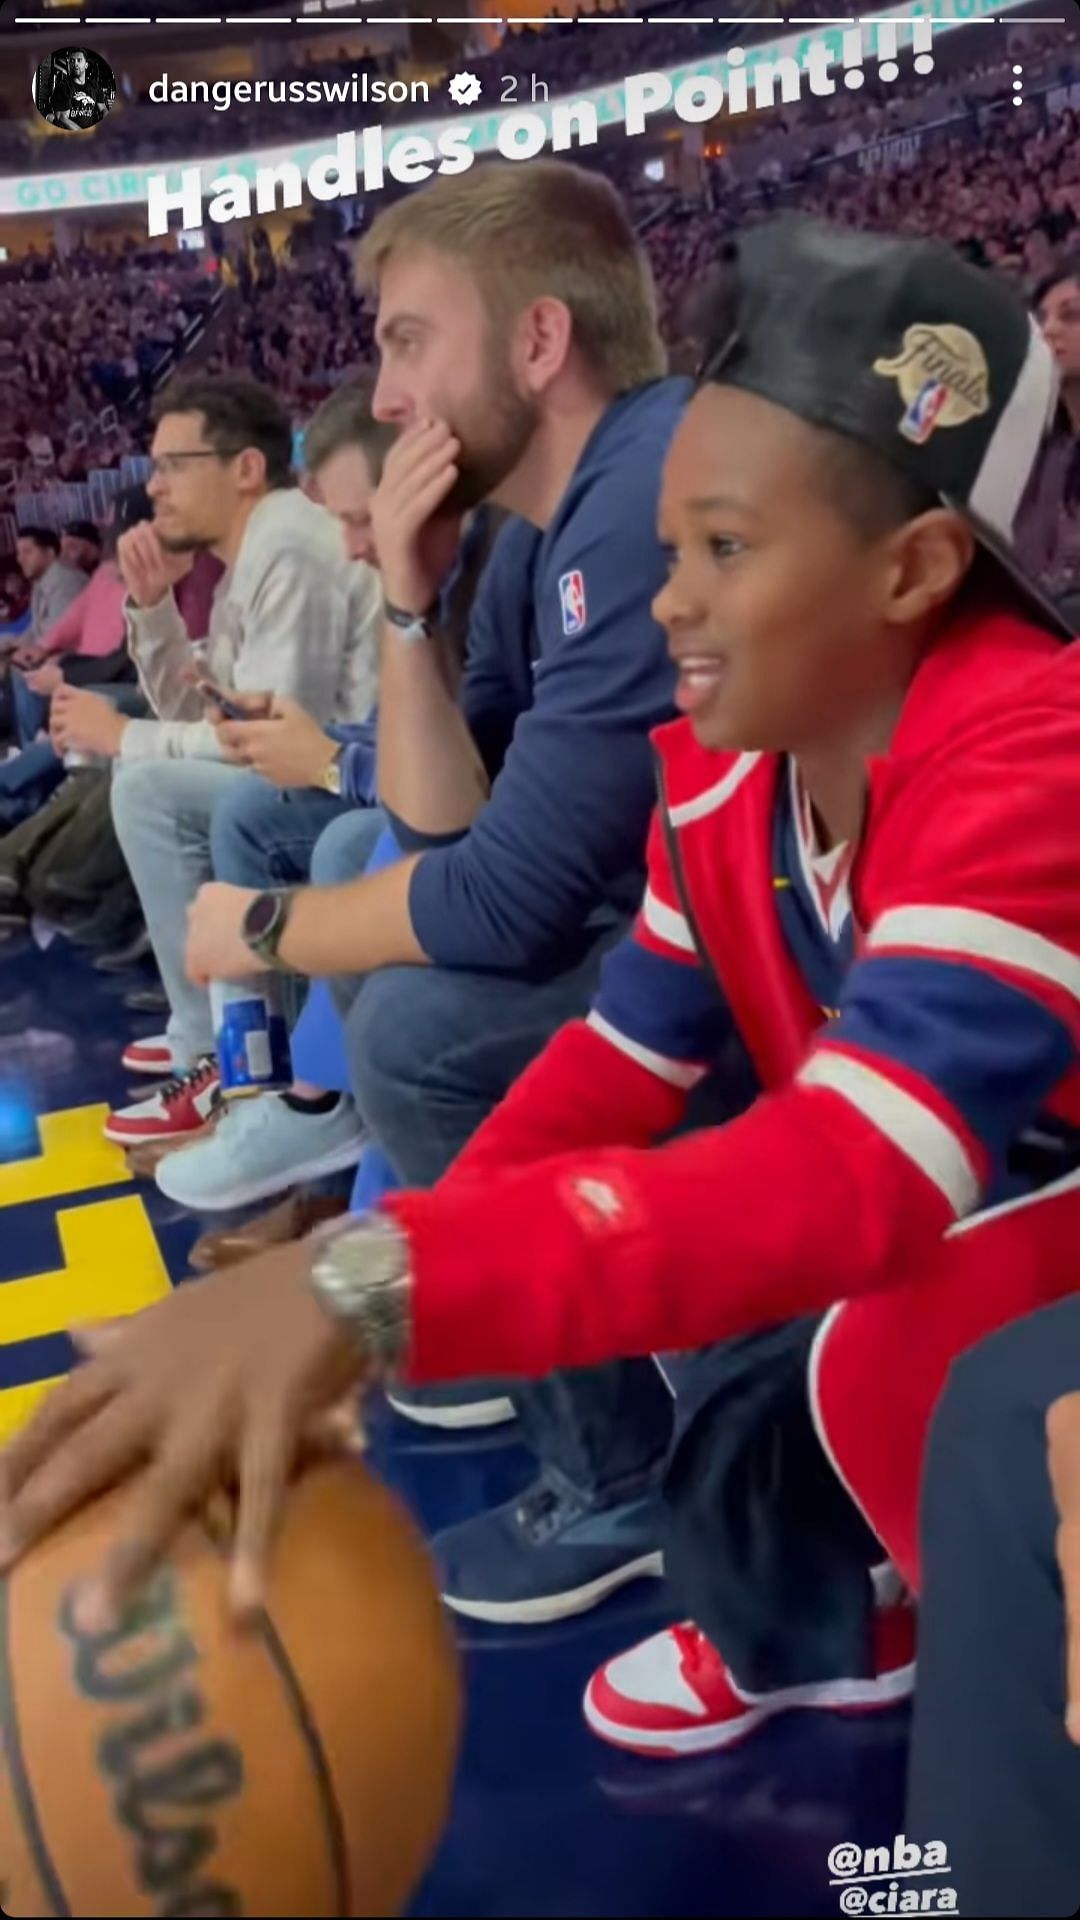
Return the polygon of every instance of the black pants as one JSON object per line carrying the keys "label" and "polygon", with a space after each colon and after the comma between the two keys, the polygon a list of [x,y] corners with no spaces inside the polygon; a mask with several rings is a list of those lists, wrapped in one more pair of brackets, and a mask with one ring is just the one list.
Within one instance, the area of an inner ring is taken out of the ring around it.
{"label": "black pants", "polygon": [[924,1844],[937,1839],[947,1846],[960,1913],[979,1916],[1071,1916],[1080,1906],[1080,1752],[1065,1735],[1064,1608],[1054,1551],[1057,1519],[1048,1475],[1045,1417],[1053,1401],[1080,1388],[1080,1298],[1071,1298],[994,1335],[957,1365],[935,1420],[927,1462],[922,1514],[924,1593],[920,1620],[919,1671],[906,1834]]}
{"label": "black pants", "polygon": [[765,1692],[873,1674],[873,1589],[870,1568],[887,1557],[837,1478],[820,1445],[810,1416],[807,1365],[817,1321],[800,1320],[661,1362],[675,1393],[675,1433],[662,1484],[665,1519],[665,1567],[676,1602],[720,1650],[740,1686],[752,1692]]}
{"label": "black pants", "polygon": [[[673,1607],[697,1623],[723,1655],[740,1686],[755,1693],[868,1677],[874,1672],[872,1568],[886,1557],[827,1461],[812,1425],[807,1366],[818,1321],[804,1318],[691,1353],[662,1356],[659,1369],[640,1361],[554,1375],[542,1382],[510,1386],[524,1438],[541,1460],[558,1467],[577,1488],[601,1503],[651,1485],[661,1496],[665,1564]],[[724,1071],[697,1089],[681,1132],[724,1123],[751,1098],[748,1064],[733,1053]]]}
{"label": "black pants", "polygon": [[[518,1414],[521,1437],[540,1463],[556,1470],[595,1506],[608,1506],[652,1491],[661,1496],[663,1543],[673,1609],[693,1619],[721,1650],[741,1686],[756,1693],[871,1674],[873,1591],[868,1568],[885,1557],[829,1466],[815,1435],[809,1412],[807,1364],[815,1322],[802,1320],[686,1355],[634,1360],[554,1374],[540,1381],[484,1382],[484,1392],[508,1391]],[[363,1118],[407,1185],[431,1186],[558,1025],[587,1006],[602,956],[599,946],[586,964],[540,990],[448,972],[441,981],[409,969],[387,969],[362,987],[348,1016],[351,1085]],[[733,1044],[722,1068],[694,1091],[681,1132],[725,1123],[754,1097],[753,1075],[742,1050]]]}

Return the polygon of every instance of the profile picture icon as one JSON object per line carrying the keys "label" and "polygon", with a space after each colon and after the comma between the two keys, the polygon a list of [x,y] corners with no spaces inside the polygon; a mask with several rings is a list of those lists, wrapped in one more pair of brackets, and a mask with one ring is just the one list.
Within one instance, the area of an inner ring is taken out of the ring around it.
{"label": "profile picture icon", "polygon": [[107,61],[99,54],[84,48],[64,48],[45,55],[38,64],[33,81],[33,100],[39,114],[53,127],[73,132],[83,132],[97,125],[109,112],[116,95],[115,77]]}

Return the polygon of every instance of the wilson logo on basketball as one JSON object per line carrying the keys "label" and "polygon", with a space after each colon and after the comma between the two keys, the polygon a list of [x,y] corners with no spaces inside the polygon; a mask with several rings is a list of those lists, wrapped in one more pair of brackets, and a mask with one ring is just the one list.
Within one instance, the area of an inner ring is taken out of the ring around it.
{"label": "wilson logo on basketball", "polygon": [[116,1631],[88,1633],[70,1598],[106,1560],[122,1529],[126,1491],[116,1489],[72,1516],[0,1578],[0,1874],[4,1907],[14,1915],[194,1920],[212,1916],[345,1915],[402,1913],[431,1858],[446,1819],[460,1724],[460,1683],[453,1639],[423,1547],[398,1504],[356,1460],[314,1464],[290,1487],[265,1607],[243,1627],[230,1619],[227,1584],[234,1520],[228,1499],[182,1529],[165,1563]]}
{"label": "wilson logo on basketball", "polygon": [[167,1570],[159,1574],[128,1613],[120,1628],[93,1637],[77,1626],[71,1593],[63,1599],[57,1624],[74,1649],[74,1681],[81,1696],[110,1711],[108,1728],[96,1738],[98,1766],[112,1785],[114,1814],[134,1845],[136,1879],[159,1915],[235,1915],[244,1910],[237,1890],[201,1876],[219,1845],[212,1817],[215,1809],[240,1792],[244,1782],[244,1761],[236,1744],[200,1733],[207,1713],[192,1672],[199,1664],[198,1648],[179,1620],[175,1577]]}

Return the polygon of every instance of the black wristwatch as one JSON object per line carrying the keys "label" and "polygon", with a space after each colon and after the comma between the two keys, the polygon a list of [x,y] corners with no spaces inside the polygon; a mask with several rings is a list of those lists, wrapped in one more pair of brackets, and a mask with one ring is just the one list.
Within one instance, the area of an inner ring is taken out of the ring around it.
{"label": "black wristwatch", "polygon": [[434,630],[434,619],[440,605],[437,599],[424,614],[419,614],[396,606],[389,602],[384,602],[384,613],[387,623],[392,626],[403,640],[410,642],[431,638]]}
{"label": "black wristwatch", "polygon": [[278,957],[278,950],[287,925],[296,889],[260,892],[252,902],[245,913],[241,930],[244,941],[255,956],[269,969],[290,971]]}

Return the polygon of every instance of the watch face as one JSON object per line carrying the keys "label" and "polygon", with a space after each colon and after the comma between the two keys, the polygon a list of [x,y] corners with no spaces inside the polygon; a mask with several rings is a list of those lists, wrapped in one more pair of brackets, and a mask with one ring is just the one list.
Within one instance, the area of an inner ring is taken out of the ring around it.
{"label": "watch face", "polygon": [[280,909],[280,901],[278,895],[271,893],[265,893],[258,896],[251,904],[246,915],[244,932],[247,940],[258,940],[263,938],[274,928]]}

